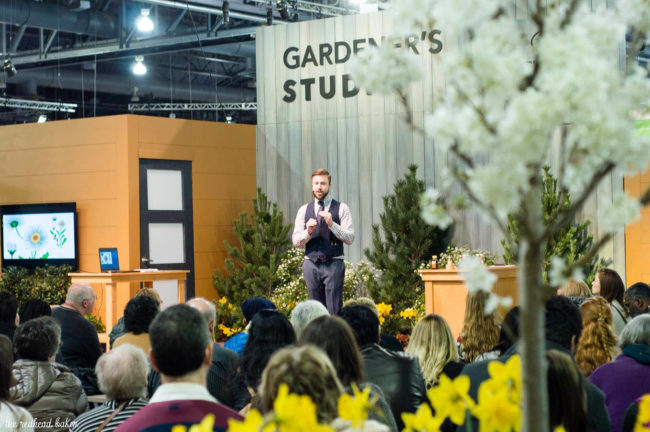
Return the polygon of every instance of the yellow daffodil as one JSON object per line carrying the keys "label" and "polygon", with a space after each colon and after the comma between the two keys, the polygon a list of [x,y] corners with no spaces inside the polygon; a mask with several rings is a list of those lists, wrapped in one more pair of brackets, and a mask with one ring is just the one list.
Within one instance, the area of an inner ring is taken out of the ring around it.
{"label": "yellow daffodil", "polygon": [[481,392],[498,393],[504,391],[508,392],[507,396],[514,404],[521,404],[521,361],[519,355],[513,355],[505,364],[497,361],[493,361],[488,364],[488,370],[490,378],[482,383],[479,390],[479,401]]}
{"label": "yellow daffodil", "polygon": [[257,432],[262,424],[263,419],[260,413],[256,410],[252,408],[246,416],[243,422],[236,420],[232,419],[228,419],[228,432]]}
{"label": "yellow daffodil", "polygon": [[404,423],[404,427],[403,432],[438,432],[444,420],[443,418],[433,416],[431,410],[427,404],[423,402],[414,414],[410,413],[402,413],[402,419]]}
{"label": "yellow daffodil", "polygon": [[638,412],[636,421],[634,429],[634,432],[650,432],[650,394],[646,394],[641,399],[638,404]]}
{"label": "yellow daffodil", "polygon": [[358,387],[354,383],[352,386],[353,392],[352,396],[346,393],[342,394],[338,401],[338,415],[344,420],[350,421],[353,427],[363,428],[363,425],[368,416],[368,412],[373,409],[377,399],[376,397],[369,401],[370,387],[366,387],[363,391],[359,391]]}
{"label": "yellow daffodil", "polygon": [[417,315],[417,311],[413,308],[408,308],[399,313],[402,318],[409,319],[414,317]]}
{"label": "yellow daffodil", "polygon": [[493,393],[483,392],[483,394],[479,394],[479,403],[473,411],[472,411],[479,421],[479,432],[504,432],[519,431],[521,427],[521,409],[519,405],[511,401],[507,396],[506,392]]}
{"label": "yellow daffodil", "polygon": [[554,428],[554,432],[566,432],[566,430],[564,426],[562,425],[560,425]]}
{"label": "yellow daffodil", "polygon": [[474,408],[474,403],[468,393],[470,386],[470,381],[468,376],[458,376],[453,381],[443,374],[440,379],[439,384],[428,391],[428,396],[438,417],[442,419],[449,417],[453,423],[460,425],[464,423],[466,415],[466,410]]}
{"label": "yellow daffodil", "polygon": [[382,302],[376,305],[380,316],[381,317],[388,315],[389,315],[392,310],[392,305],[388,304],[386,304]]}
{"label": "yellow daffodil", "polygon": [[221,304],[224,304],[228,302],[227,298],[224,296],[219,299],[219,303]]}
{"label": "yellow daffodil", "polygon": [[215,418],[214,414],[207,414],[200,423],[201,424],[196,424],[192,425],[189,429],[183,425],[176,425],[172,427],[171,432],[212,432]]}
{"label": "yellow daffodil", "polygon": [[272,423],[276,425],[279,432],[311,431],[318,432],[333,432],[333,430],[328,426],[318,424],[316,412],[316,406],[308,396],[303,396],[289,393],[289,389],[286,384],[282,384],[278,390],[278,394],[274,402],[274,408],[275,416]]}

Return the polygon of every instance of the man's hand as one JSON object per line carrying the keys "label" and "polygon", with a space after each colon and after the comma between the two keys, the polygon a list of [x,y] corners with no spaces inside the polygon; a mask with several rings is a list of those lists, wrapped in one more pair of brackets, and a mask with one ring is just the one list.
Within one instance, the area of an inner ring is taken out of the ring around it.
{"label": "man's hand", "polygon": [[329,228],[330,227],[331,227],[333,222],[331,213],[327,211],[320,211],[318,215],[322,217],[326,222]]}
{"label": "man's hand", "polygon": [[312,218],[311,218],[307,221],[306,226],[307,230],[309,235],[311,235],[318,223],[317,223],[316,219]]}

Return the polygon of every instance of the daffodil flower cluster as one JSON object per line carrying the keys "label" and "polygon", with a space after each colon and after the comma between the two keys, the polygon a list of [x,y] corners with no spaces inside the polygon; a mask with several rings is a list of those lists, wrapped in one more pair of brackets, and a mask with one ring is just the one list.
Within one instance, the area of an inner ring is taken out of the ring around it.
{"label": "daffodil flower cluster", "polygon": [[650,432],[650,393],[643,396],[640,401],[638,405],[638,411],[637,418],[635,423],[634,432]]}

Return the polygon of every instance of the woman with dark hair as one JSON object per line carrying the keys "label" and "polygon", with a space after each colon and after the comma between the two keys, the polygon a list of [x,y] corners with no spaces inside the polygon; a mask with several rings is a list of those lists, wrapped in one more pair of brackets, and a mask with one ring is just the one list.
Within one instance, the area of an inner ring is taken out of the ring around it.
{"label": "woman with dark hair", "polygon": [[13,340],[14,333],[18,324],[18,320],[17,309],[18,309],[16,297],[12,294],[8,292],[0,292],[0,334],[7,336],[9,340]]}
{"label": "woman with dark hair", "polygon": [[[41,428],[37,427],[36,431],[44,431],[51,432],[68,430],[72,421],[80,414],[86,411],[88,406],[87,399],[79,379],[65,366],[54,362],[60,343],[61,329],[55,320],[50,317],[40,317],[26,322],[17,328],[14,339],[14,348],[20,359],[13,364],[13,372],[18,382],[10,391],[14,402],[28,409],[38,423],[46,425],[50,422],[54,427],[45,426]],[[54,426],[57,421],[60,427]]]}
{"label": "woman with dark hair", "polygon": [[150,342],[148,332],[149,327],[159,310],[159,304],[153,297],[142,295],[131,299],[127,304],[124,310],[124,325],[127,332],[115,340],[113,347],[114,348],[126,343],[131,344],[140,348],[148,355],[150,350]]}
{"label": "woman with dark hair", "polygon": [[12,344],[6,336],[0,334],[0,426],[9,427],[9,425],[16,425],[14,429],[7,429],[19,432],[26,432],[33,431],[33,427],[27,425],[33,421],[31,414],[23,408],[12,404],[9,390],[11,385],[13,385],[15,380],[12,373],[13,356],[12,351]]}
{"label": "woman with dark hair", "polygon": [[617,336],[621,333],[627,322],[627,315],[623,303],[623,299],[625,290],[625,286],[619,274],[615,270],[605,268],[598,271],[592,283],[592,291],[594,295],[599,295],[607,300],[610,306],[613,319],[613,325],[614,331]]}
{"label": "woman with dark hair", "polygon": [[31,299],[26,302],[20,307],[19,314],[21,323],[24,323],[32,319],[37,318],[43,316],[51,316],[51,309],[50,305],[41,299],[35,298],[36,299]]}
{"label": "woman with dark hair", "polygon": [[382,422],[393,431],[398,430],[394,417],[381,388],[371,383],[363,382],[363,360],[353,331],[347,323],[341,317],[325,315],[312,320],[302,331],[300,339],[300,345],[313,345],[321,349],[326,353],[333,365],[338,377],[346,392],[352,394],[352,386],[356,385],[359,390],[369,386],[371,398],[377,397],[376,407],[378,412],[371,412],[369,418]]}
{"label": "woman with dark hair", "polygon": [[236,410],[242,410],[245,414],[251,405],[249,401],[254,403],[262,373],[273,353],[282,348],[296,342],[295,332],[290,322],[282,312],[276,310],[264,309],[256,313],[251,321],[248,333],[248,338],[241,357],[235,368],[235,375],[231,378],[234,404]]}
{"label": "woman with dark hair", "polygon": [[549,408],[549,415],[550,429],[554,431],[557,426],[563,426],[566,432],[586,432],[587,419],[586,414],[586,393],[584,387],[583,378],[575,363],[568,354],[555,350],[550,350],[546,352]]}

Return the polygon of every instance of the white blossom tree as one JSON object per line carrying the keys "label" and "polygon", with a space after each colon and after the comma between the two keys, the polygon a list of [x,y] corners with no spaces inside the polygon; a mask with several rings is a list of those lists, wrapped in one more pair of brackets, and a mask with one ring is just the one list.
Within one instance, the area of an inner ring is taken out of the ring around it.
{"label": "white blossom tree", "polygon": [[[632,113],[650,100],[648,73],[636,64],[636,54],[650,28],[650,3],[646,0],[618,0],[618,9],[598,9],[577,0],[528,1],[528,19],[515,18],[515,2],[504,0],[394,0],[392,6],[397,32],[408,33],[433,28],[434,24],[448,37],[459,38],[459,48],[442,54],[446,91],[432,109],[420,131],[452,155],[449,173],[472,203],[506,236],[507,214],[520,214],[521,240],[518,260],[523,392],[522,431],[548,431],[548,409],[544,347],[544,303],[549,291],[542,281],[542,265],[546,240],[571,222],[600,182],[616,168],[629,175],[646,169],[650,160],[650,145],[636,134]],[[406,88],[421,76],[420,63],[406,51],[386,42],[381,47],[360,52],[353,66],[353,75],[361,86],[375,93],[396,94],[407,110],[406,119],[414,128]],[[606,233],[594,242],[593,250],[580,261],[568,266],[561,256],[553,259],[550,284],[555,287],[571,276],[579,277],[575,270],[594,257],[597,251],[628,223],[639,217],[641,207],[650,201],[650,191],[635,200],[620,191],[599,216],[599,223]],[[551,147],[556,153],[558,186],[567,188],[574,198],[571,207],[556,214],[551,224],[544,222],[540,203],[543,166],[549,162]],[[423,197],[423,215],[427,222],[443,227],[451,223],[443,190],[429,190]],[[478,261],[469,259],[461,267],[472,274],[466,281],[469,289],[490,291],[494,280]],[[494,307],[503,300],[493,296],[490,306]],[[626,47],[626,30],[630,39]]]}

